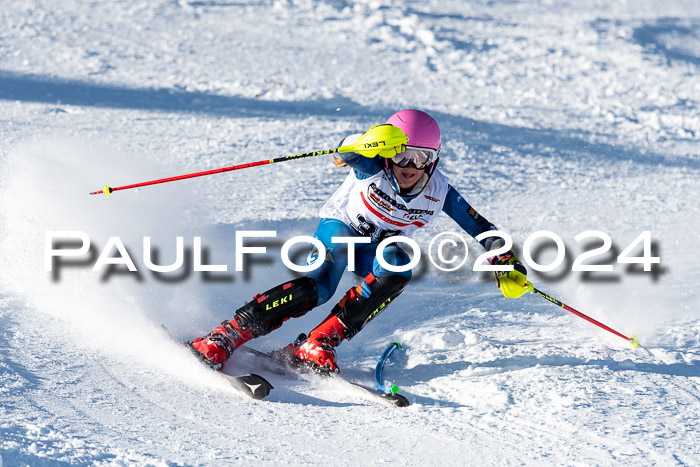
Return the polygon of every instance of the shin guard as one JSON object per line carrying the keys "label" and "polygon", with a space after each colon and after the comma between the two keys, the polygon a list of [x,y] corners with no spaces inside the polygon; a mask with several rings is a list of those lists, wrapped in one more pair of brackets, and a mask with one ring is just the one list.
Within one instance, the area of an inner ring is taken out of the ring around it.
{"label": "shin guard", "polygon": [[410,279],[397,275],[392,275],[384,277],[376,277],[370,273],[358,287],[351,288],[335,307],[332,311],[344,325],[343,335],[344,339],[350,339],[362,329],[375,317],[380,313],[397,297],[401,294]]}
{"label": "shin guard", "polygon": [[282,325],[287,319],[301,316],[316,306],[318,298],[316,287],[314,280],[308,277],[301,277],[275,287],[262,294],[257,295],[249,302],[237,310],[235,320],[244,329],[248,329],[254,338],[267,334]]}

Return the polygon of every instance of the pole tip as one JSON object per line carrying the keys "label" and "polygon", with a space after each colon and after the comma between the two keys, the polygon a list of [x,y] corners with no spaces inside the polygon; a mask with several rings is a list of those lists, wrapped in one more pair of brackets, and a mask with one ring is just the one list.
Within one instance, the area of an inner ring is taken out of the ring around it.
{"label": "pole tip", "polygon": [[639,340],[635,335],[631,335],[629,339],[630,345],[634,348],[638,347],[639,345]]}

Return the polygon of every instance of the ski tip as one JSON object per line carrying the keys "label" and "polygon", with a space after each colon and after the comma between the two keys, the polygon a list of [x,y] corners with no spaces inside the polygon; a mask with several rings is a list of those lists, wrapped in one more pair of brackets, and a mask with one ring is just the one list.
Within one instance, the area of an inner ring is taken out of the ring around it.
{"label": "ski tip", "polygon": [[639,340],[636,335],[632,335],[629,339],[629,344],[630,342],[631,347],[635,348],[639,346]]}
{"label": "ski tip", "polygon": [[408,407],[410,404],[409,400],[404,396],[400,394],[389,394],[384,396],[387,400],[391,402],[394,406],[399,407]]}
{"label": "ski tip", "polygon": [[232,376],[222,373],[220,373],[229,383],[233,387],[242,392],[253,399],[260,400],[266,398],[274,387],[266,379],[259,375],[255,374],[249,374],[237,376]]}

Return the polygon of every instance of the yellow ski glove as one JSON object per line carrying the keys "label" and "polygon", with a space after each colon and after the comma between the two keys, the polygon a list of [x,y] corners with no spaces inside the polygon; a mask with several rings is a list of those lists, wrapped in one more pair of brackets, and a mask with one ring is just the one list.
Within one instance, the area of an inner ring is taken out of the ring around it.
{"label": "yellow ski glove", "polygon": [[[404,132],[399,128],[389,124],[374,125],[366,132],[361,135],[350,146],[341,146],[338,152],[355,152],[369,158],[373,158],[377,156],[385,158],[392,158],[397,154],[405,151],[408,138]],[[342,143],[347,145],[347,142]]]}
{"label": "yellow ski glove", "polygon": [[527,272],[521,261],[509,253],[493,258],[491,264],[496,265],[513,265],[513,271],[496,271],[494,274],[498,287],[506,298],[519,298],[527,292],[533,290],[532,284],[527,281]]}

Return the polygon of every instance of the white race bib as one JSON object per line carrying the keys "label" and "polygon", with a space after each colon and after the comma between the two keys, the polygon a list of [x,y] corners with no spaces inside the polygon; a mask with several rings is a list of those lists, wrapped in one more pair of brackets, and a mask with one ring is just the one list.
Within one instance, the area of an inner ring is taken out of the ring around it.
{"label": "white race bib", "polygon": [[426,188],[417,196],[406,201],[394,192],[383,170],[366,179],[358,179],[353,170],[321,209],[320,216],[339,220],[352,228],[358,235],[369,237],[378,242],[388,237],[400,235],[410,237],[416,229],[422,227],[431,221],[433,217],[441,212],[449,189],[448,178],[436,169]]}

